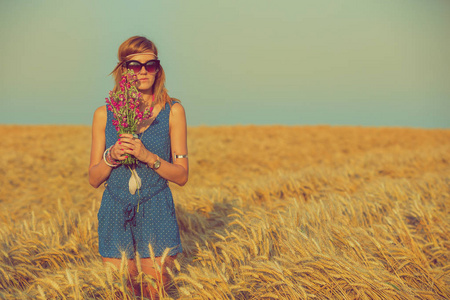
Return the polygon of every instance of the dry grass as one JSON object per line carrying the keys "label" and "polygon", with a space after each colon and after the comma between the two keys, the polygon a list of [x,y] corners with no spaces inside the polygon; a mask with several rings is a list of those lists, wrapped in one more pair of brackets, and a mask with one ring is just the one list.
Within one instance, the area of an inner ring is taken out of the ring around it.
{"label": "dry grass", "polygon": [[[189,128],[190,181],[184,188],[173,186],[176,208],[185,252],[178,257],[173,275],[175,285],[165,298],[199,299],[450,299],[450,218],[450,131],[389,128],[331,127],[231,126]],[[0,299],[94,299],[135,298],[125,293],[124,284],[127,275],[103,266],[97,251],[97,215],[102,191],[91,188],[87,179],[90,145],[90,128],[71,126],[3,126],[0,130],[4,145],[0,167],[0,244]],[[142,275],[143,282],[152,280]]]}

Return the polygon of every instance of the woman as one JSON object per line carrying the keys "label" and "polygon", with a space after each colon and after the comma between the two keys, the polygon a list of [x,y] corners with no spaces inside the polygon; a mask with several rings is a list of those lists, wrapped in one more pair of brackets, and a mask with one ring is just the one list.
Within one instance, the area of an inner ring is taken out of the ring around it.
{"label": "woman", "polygon": [[[103,194],[101,206],[98,213],[99,225],[99,251],[105,263],[109,262],[120,268],[122,253],[128,257],[128,267],[132,278],[138,274],[136,259],[140,259],[140,264],[143,272],[150,275],[166,285],[170,279],[165,269],[171,266],[177,254],[182,251],[172,195],[167,183],[170,181],[182,186],[188,181],[187,132],[185,112],[181,104],[169,97],[165,88],[165,73],[159,62],[157,49],[153,43],[144,37],[134,36],[122,43],[118,52],[119,63],[112,73],[116,82],[114,92],[118,89],[122,73],[129,69],[135,70],[138,80],[137,88],[142,95],[140,111],[153,106],[153,114],[150,119],[142,121],[137,128],[138,138],[133,138],[132,134],[122,134],[119,138],[113,123],[113,113],[104,106],[99,107],[94,114],[92,129],[92,144],[89,171],[89,183],[97,189],[103,182],[106,188]],[[142,186],[133,195],[129,189],[130,170],[119,162],[126,159],[130,154],[139,160],[136,170],[142,182]],[[156,290],[149,284],[144,296],[156,297]],[[171,249],[164,261],[164,266],[161,266],[161,257],[167,248]],[[137,293],[140,289],[133,279],[133,284]],[[161,275],[157,270],[163,270]],[[157,256],[154,261],[152,255]]]}

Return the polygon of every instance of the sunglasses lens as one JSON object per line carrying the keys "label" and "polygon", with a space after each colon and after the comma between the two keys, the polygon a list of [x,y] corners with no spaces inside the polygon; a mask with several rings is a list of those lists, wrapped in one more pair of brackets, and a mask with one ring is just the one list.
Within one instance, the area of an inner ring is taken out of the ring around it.
{"label": "sunglasses lens", "polygon": [[141,65],[137,62],[130,62],[127,64],[127,68],[137,74],[141,69]]}
{"label": "sunglasses lens", "polygon": [[151,60],[153,61],[149,61],[144,64],[139,63],[141,62],[135,61],[130,61],[126,63],[126,67],[130,70],[133,70],[135,74],[139,73],[141,70],[143,66],[144,66],[147,72],[150,73],[154,73],[158,72],[160,64],[159,65],[159,60]]}
{"label": "sunglasses lens", "polygon": [[158,69],[159,65],[157,61],[150,61],[145,64],[145,69],[146,67],[147,72],[152,73],[156,73]]}

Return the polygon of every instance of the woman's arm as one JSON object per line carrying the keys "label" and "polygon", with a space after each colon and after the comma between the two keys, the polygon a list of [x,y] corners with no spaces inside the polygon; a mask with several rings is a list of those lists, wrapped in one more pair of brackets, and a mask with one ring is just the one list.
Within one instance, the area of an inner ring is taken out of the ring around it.
{"label": "woman's arm", "polygon": [[107,165],[103,160],[103,153],[105,150],[105,132],[107,117],[106,106],[102,106],[97,109],[94,114],[92,126],[92,138],[91,151],[89,171],[89,182],[93,187],[98,188],[109,176],[111,172],[112,168]]}
{"label": "woman's arm", "polygon": [[[102,106],[95,110],[92,127],[92,140],[90,161],[89,172],[89,182],[93,187],[98,188],[109,176],[111,172],[112,168],[105,163],[103,159],[103,154],[105,150],[105,131],[107,119],[107,115],[106,106]],[[112,158],[118,160],[122,160],[126,159],[126,156],[117,156],[123,154],[123,151],[119,151],[116,142],[111,153]]]}
{"label": "woman's arm", "polygon": [[[175,159],[175,154],[182,155],[187,154],[187,126],[184,108],[178,102],[172,105],[169,121],[169,130],[173,159],[174,163],[170,163],[160,158],[161,164],[159,168],[155,170],[160,176],[170,181],[182,186],[188,181],[188,158],[183,158]],[[123,147],[125,148],[124,153],[128,153],[134,155],[139,160],[152,167],[157,158],[156,154],[152,153],[145,148],[140,140],[133,140],[131,135],[127,134],[123,134],[120,138]]]}
{"label": "woman's arm", "polygon": [[[187,125],[184,107],[179,102],[172,105],[169,121],[169,132],[171,140],[172,158],[174,164],[161,160],[161,166],[155,171],[161,176],[181,186],[185,185],[188,180],[189,169],[188,162],[188,158],[176,158],[175,155],[188,155],[187,142]],[[157,158],[151,156],[152,160],[148,162],[152,165]]]}

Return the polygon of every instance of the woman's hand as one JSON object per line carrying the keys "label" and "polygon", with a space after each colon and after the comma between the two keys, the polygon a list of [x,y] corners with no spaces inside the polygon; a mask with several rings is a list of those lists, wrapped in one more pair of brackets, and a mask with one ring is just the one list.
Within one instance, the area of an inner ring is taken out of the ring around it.
{"label": "woman's hand", "polygon": [[110,150],[111,158],[117,161],[121,161],[124,160],[128,157],[125,152],[123,148],[119,143],[119,141],[117,141]]}
{"label": "woman's hand", "polygon": [[125,150],[120,139],[112,146],[112,147],[110,150],[111,158],[117,161],[121,161],[126,159],[128,156],[125,152]]}
{"label": "woman's hand", "polygon": [[[117,152],[119,159],[117,160],[123,160],[127,158],[127,154],[131,154],[140,161],[147,163],[148,158],[151,154],[145,147],[140,139],[134,138],[132,134],[120,134],[119,139],[113,147],[119,149]],[[112,157],[115,158],[115,156]]]}

